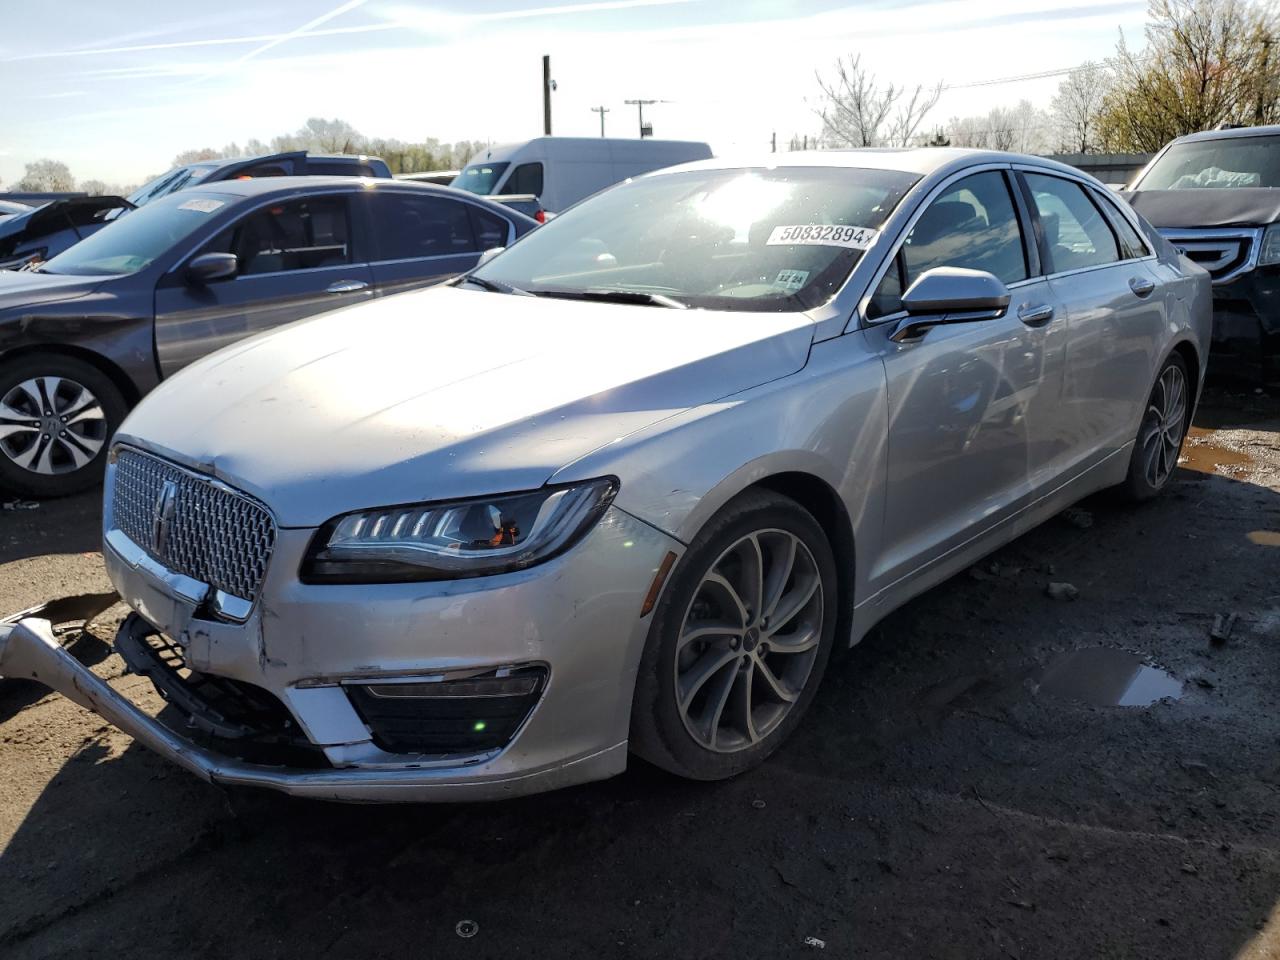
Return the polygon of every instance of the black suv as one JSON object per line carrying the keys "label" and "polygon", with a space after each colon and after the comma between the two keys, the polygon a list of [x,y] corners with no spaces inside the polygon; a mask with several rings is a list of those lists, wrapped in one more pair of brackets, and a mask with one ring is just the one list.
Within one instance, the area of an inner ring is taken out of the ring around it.
{"label": "black suv", "polygon": [[1178,138],[1164,147],[1137,177],[1126,197],[1134,208],[1191,259],[1210,272],[1214,284],[1214,360],[1231,359],[1265,374],[1280,361],[1280,125],[1214,130]]}
{"label": "black suv", "polygon": [[380,158],[360,155],[311,155],[303,150],[255,157],[201,161],[175,168],[145,184],[127,198],[133,205],[139,206],[180,189],[225,180],[297,175],[354,176],[389,179],[392,175],[385,161]]}

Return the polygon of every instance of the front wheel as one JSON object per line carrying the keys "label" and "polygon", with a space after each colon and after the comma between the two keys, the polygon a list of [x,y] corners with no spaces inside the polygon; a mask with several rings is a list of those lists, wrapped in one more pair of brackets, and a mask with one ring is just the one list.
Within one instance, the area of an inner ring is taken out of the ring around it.
{"label": "front wheel", "polygon": [[1134,500],[1145,500],[1154,497],[1164,489],[1177,465],[1183,441],[1189,425],[1190,398],[1186,363],[1179,354],[1174,353],[1166,360],[1151,391],[1139,430],[1124,487],[1126,493]]}
{"label": "front wheel", "polygon": [[833,642],[838,605],[835,565],[831,547],[816,519],[793,500],[766,490],[741,495],[714,517],[692,542],[655,611],[640,667],[632,713],[631,747],[641,757],[677,775],[698,780],[725,779],[758,765],[780,745],[799,722],[820,683]]}
{"label": "front wheel", "polygon": [[125,416],[126,404],[117,387],[101,370],[78,358],[55,354],[30,354],[0,365],[0,488],[27,497],[43,498],[68,495],[91,487],[101,479],[110,438]]}

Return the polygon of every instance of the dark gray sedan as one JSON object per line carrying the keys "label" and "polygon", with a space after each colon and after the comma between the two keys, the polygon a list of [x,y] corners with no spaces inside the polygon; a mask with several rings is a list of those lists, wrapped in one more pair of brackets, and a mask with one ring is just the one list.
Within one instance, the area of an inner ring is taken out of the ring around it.
{"label": "dark gray sedan", "polygon": [[0,487],[23,496],[61,496],[93,485],[101,476],[107,441],[131,406],[163,379],[203,355],[249,335],[336,308],[440,281],[472,268],[484,250],[506,246],[538,224],[517,212],[452,189],[412,183],[346,178],[290,177],[222,182],[169,195],[112,224],[31,272],[0,272]]}

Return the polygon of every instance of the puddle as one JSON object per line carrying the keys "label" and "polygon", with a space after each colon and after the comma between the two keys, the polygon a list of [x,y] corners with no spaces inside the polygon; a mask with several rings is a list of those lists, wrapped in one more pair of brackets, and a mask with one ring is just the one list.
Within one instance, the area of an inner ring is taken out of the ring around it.
{"label": "puddle", "polygon": [[1254,465],[1255,461],[1247,454],[1219,446],[1213,442],[1213,432],[1204,428],[1192,426],[1189,431],[1178,461],[1180,466],[1190,470],[1213,475],[1228,474],[1238,472],[1237,468]]}
{"label": "puddle", "polygon": [[1164,670],[1145,665],[1139,657],[1121,650],[1105,648],[1085,648],[1065,654],[1047,667],[1038,683],[1038,692],[1057,697],[1081,701],[1097,706],[1147,706],[1165,698],[1179,698],[1182,694],[1182,683]]}
{"label": "puddle", "polygon": [[1247,533],[1247,538],[1256,545],[1276,547],[1280,547],[1280,531],[1260,530]]}

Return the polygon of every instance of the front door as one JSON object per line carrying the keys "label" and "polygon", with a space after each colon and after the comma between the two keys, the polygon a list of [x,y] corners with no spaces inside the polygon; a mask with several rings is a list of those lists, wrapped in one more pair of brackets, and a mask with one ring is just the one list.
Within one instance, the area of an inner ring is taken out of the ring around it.
{"label": "front door", "polygon": [[[1062,382],[1065,335],[1048,282],[1040,276],[1004,172],[993,170],[964,177],[936,197],[918,220],[870,302],[869,319],[884,319],[866,332],[883,356],[887,380],[888,432],[886,508],[883,547],[870,574],[873,589],[882,589],[923,567],[944,561],[950,552],[1009,518],[1046,482],[1066,434],[1058,406]],[[890,338],[901,310],[900,296],[923,272],[942,265],[985,270],[1004,280],[1012,296],[1008,311],[1001,319],[936,327],[914,342],[894,343]]]}
{"label": "front door", "polygon": [[348,199],[346,194],[325,194],[302,198],[292,198],[257,208],[229,226],[192,256],[213,252],[234,253],[239,261],[235,277],[203,284],[187,283],[181,265],[163,278],[156,291],[156,349],[162,376],[168,377],[192,361],[250,335],[371,297],[373,293],[371,268],[354,255]]}

